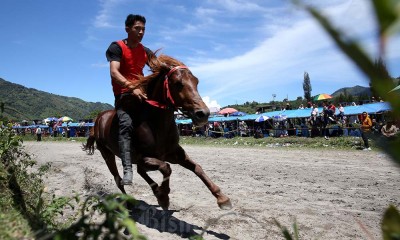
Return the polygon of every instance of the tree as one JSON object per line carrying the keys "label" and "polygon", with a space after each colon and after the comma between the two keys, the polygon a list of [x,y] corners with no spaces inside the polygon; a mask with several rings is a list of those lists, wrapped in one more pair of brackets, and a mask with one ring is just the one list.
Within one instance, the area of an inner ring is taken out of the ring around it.
{"label": "tree", "polygon": [[353,95],[347,95],[347,99],[346,102],[349,102],[350,103],[355,101]]}
{"label": "tree", "polygon": [[309,75],[306,71],[304,74],[303,91],[304,89],[304,98],[308,101],[306,102],[310,102],[311,100],[311,93],[312,89],[310,81]]}
{"label": "tree", "polygon": [[340,93],[340,94],[336,99],[338,103],[341,103],[346,101],[346,98],[344,94],[342,93]]}
{"label": "tree", "polygon": [[0,100],[0,122],[8,122],[8,117],[4,117],[3,115],[5,107],[5,106],[4,102],[1,102]]}
{"label": "tree", "polygon": [[95,119],[98,115],[98,114],[103,111],[100,110],[95,110],[93,111],[84,117],[84,119]]}

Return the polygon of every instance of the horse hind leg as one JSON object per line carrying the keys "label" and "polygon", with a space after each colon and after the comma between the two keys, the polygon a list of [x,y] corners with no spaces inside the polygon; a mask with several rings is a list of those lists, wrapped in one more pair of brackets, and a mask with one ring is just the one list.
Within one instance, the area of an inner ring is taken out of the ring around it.
{"label": "horse hind leg", "polygon": [[114,178],[114,180],[117,186],[121,191],[122,193],[126,194],[124,187],[121,182],[122,179],[119,174],[115,159],[115,155],[109,150],[105,147],[99,144],[98,144],[97,148],[101,153],[101,154],[104,159],[109,170],[113,176]]}
{"label": "horse hind leg", "polygon": [[187,169],[188,169],[196,174],[203,182],[211,192],[217,199],[217,203],[220,208],[221,209],[228,210],[232,208],[232,204],[230,200],[226,195],[222,193],[221,189],[206,175],[201,166],[189,158],[189,157],[181,147],[181,151],[178,155],[178,164]]}
{"label": "horse hind leg", "polygon": [[[168,210],[170,202],[169,201],[169,194],[170,192],[169,181],[172,171],[169,164],[154,158],[145,158],[143,162],[139,163],[137,166],[137,171],[140,176],[148,183],[157,199],[158,203],[163,210]],[[163,176],[163,180],[160,186],[147,174],[147,171],[154,171],[159,170]]]}
{"label": "horse hind leg", "polygon": [[92,155],[94,154],[95,146],[94,148],[95,142],[95,137],[92,135],[90,135],[87,140],[86,144],[82,143],[82,147],[81,145],[82,150],[87,152],[88,155]]}

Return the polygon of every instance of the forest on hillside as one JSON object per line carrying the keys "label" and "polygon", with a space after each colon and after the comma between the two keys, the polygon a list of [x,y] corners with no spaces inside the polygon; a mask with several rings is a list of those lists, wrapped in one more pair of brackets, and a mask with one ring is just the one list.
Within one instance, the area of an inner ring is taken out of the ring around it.
{"label": "forest on hillside", "polygon": [[76,120],[93,118],[98,112],[114,108],[109,104],[97,102],[87,102],[78,98],[62,96],[41,91],[32,88],[28,88],[21,85],[12,83],[0,78],[0,101],[1,107],[0,116],[5,120],[12,120],[16,121],[27,120],[41,120],[50,117],[57,117],[68,116]]}

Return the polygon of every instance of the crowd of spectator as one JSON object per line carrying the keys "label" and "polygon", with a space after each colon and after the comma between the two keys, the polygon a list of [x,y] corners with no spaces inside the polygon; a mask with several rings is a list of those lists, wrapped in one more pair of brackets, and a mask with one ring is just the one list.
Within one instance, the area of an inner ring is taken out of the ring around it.
{"label": "crowd of spectator", "polygon": [[70,126],[70,123],[63,124],[62,122],[56,121],[45,122],[39,121],[33,121],[31,124],[27,121],[23,121],[21,122],[16,122],[12,123],[12,128],[14,133],[18,135],[27,136],[31,135],[36,137],[37,141],[41,141],[42,137],[63,137],[67,138],[74,137],[87,137],[91,128],[85,126],[85,122],[81,122],[76,126]]}
{"label": "crowd of spectator", "polygon": [[[316,103],[310,104],[305,107],[301,105],[298,107],[304,109],[310,108],[310,116],[305,118],[298,118],[284,119],[277,121],[274,119],[270,119],[264,122],[244,121],[231,121],[211,122],[207,125],[203,127],[192,127],[188,124],[179,124],[178,127],[181,135],[190,136],[228,137],[229,138],[236,136],[261,138],[266,137],[285,137],[290,136],[313,137],[323,137],[328,141],[331,137],[340,136],[350,136],[361,137],[366,143],[365,148],[370,149],[367,140],[371,133],[377,136],[383,136],[391,139],[398,135],[399,129],[399,122],[391,120],[389,116],[385,114],[372,114],[346,115],[344,105],[339,103],[337,108],[332,102],[326,101],[320,103],[322,107],[319,108]],[[371,122],[370,128],[362,127],[367,117]],[[291,109],[291,105],[287,105],[287,109]],[[356,103],[350,103],[351,106]]]}

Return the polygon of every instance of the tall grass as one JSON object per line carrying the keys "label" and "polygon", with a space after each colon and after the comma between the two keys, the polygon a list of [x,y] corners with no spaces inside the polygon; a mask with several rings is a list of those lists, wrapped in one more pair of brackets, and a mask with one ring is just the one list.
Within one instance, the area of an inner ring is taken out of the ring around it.
{"label": "tall grass", "polygon": [[[138,231],[134,222],[129,216],[129,212],[126,207],[128,203],[132,205],[136,202],[132,197],[121,194],[109,195],[104,197],[92,196],[82,201],[78,195],[71,197],[59,197],[51,196],[45,192],[44,183],[42,179],[51,166],[47,164],[33,169],[36,163],[22,148],[22,139],[11,132],[11,126],[0,128],[0,239],[99,239],[146,239]],[[66,221],[59,219],[66,209],[74,210],[78,205],[81,210]],[[92,217],[96,214],[102,216],[103,221],[93,221]]]}

